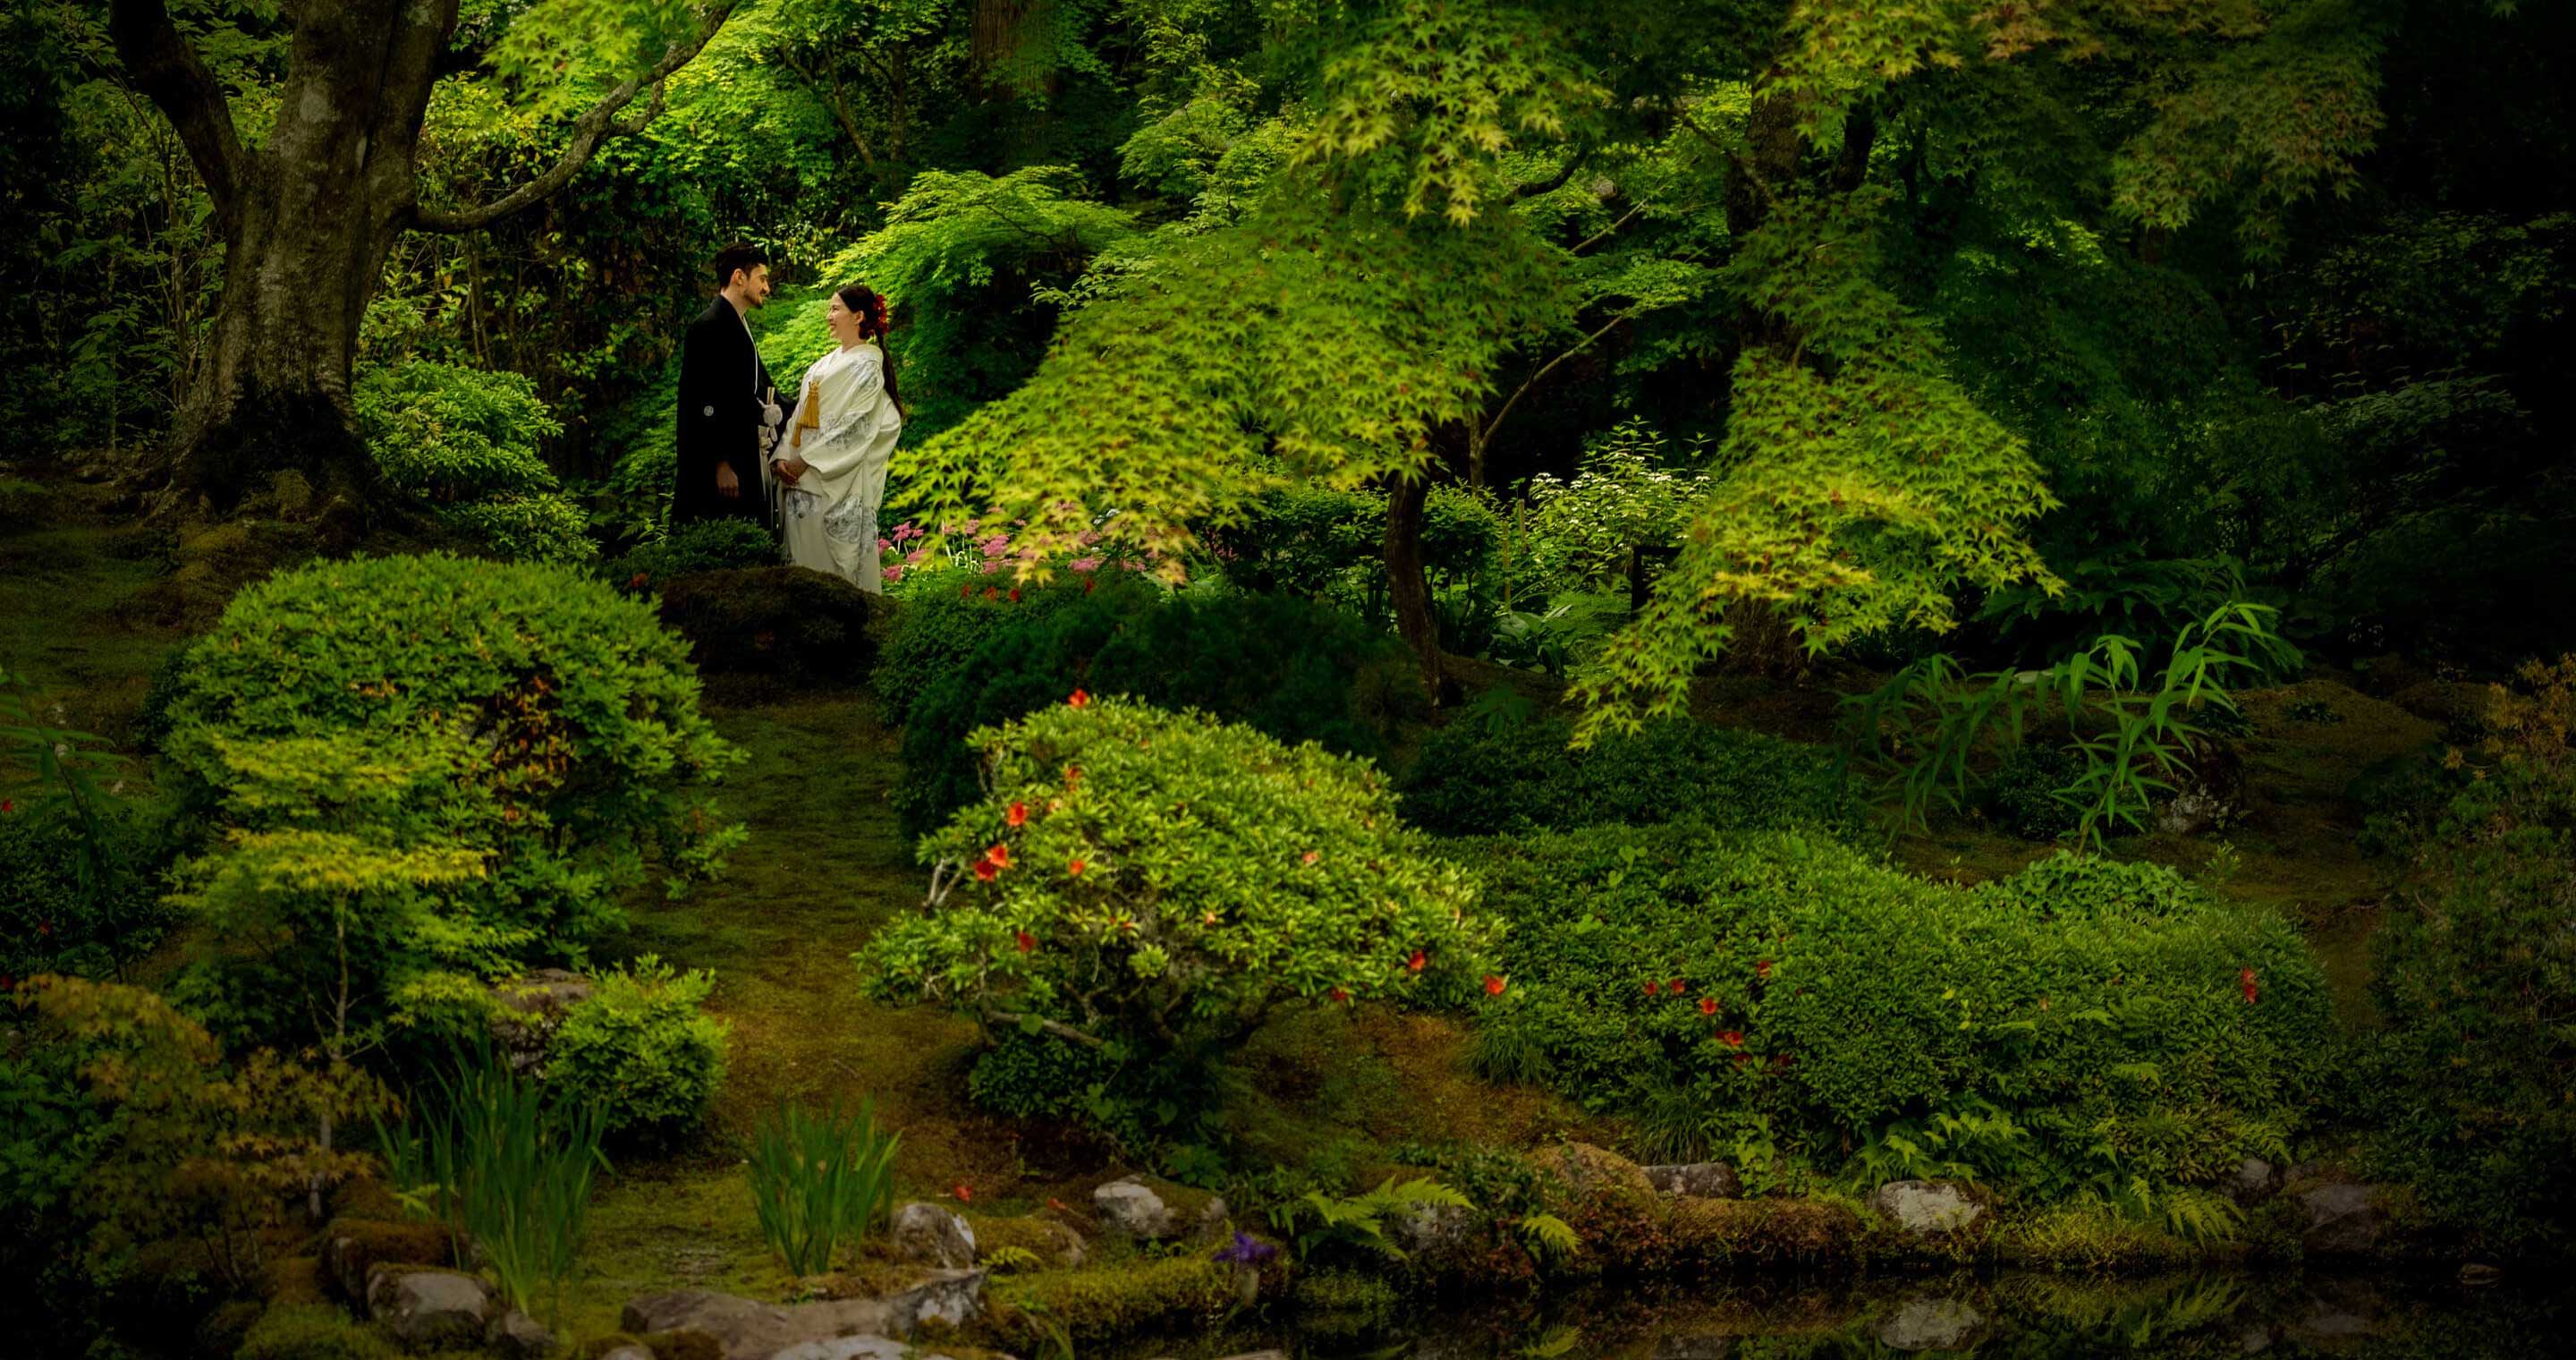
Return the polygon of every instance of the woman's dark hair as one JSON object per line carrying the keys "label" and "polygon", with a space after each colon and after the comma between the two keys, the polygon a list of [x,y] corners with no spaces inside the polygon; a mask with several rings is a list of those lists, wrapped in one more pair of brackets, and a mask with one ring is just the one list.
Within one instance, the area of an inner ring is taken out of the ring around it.
{"label": "woman's dark hair", "polygon": [[894,359],[890,349],[882,344],[890,325],[887,304],[882,296],[863,284],[851,283],[836,290],[836,295],[845,307],[860,319],[861,339],[879,341],[883,360],[883,376],[886,392],[900,414],[907,414],[898,387]]}
{"label": "woman's dark hair", "polygon": [[757,247],[744,242],[736,242],[719,250],[713,257],[712,266],[715,281],[720,289],[726,286],[735,272],[753,269],[768,263],[765,253]]}

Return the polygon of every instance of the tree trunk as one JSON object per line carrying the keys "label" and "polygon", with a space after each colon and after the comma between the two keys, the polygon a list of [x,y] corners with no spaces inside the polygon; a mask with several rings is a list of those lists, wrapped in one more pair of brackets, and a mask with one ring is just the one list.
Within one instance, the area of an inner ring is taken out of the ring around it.
{"label": "tree trunk", "polygon": [[208,345],[208,362],[182,414],[172,454],[171,485],[185,497],[224,511],[282,471],[301,472],[318,492],[349,494],[373,485],[373,466],[353,427],[349,385],[361,319],[397,233],[382,204],[367,202],[363,187],[325,164],[310,164],[306,173],[266,171],[245,185],[226,254],[226,288]]}
{"label": "tree trunk", "polygon": [[1383,559],[1399,636],[1416,656],[1425,690],[1435,708],[1444,701],[1444,683],[1436,619],[1432,610],[1420,541],[1430,481],[1427,474],[1395,479],[1389,491]]}

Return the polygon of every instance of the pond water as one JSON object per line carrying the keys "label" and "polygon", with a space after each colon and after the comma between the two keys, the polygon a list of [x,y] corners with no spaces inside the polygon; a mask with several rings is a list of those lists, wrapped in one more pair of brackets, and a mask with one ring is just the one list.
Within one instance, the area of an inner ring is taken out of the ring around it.
{"label": "pond water", "polygon": [[1212,1337],[1119,1351],[1122,1357],[1197,1360],[1271,1345],[1303,1360],[1500,1360],[1505,1357],[1607,1357],[1616,1360],[1713,1360],[1937,1354],[2013,1357],[2156,1356],[2198,1357],[2269,1356],[2402,1357],[2491,1360],[2576,1353],[2576,1286],[2551,1280],[2507,1277],[2475,1285],[2429,1268],[2416,1274],[2196,1273],[2122,1277],[2037,1273],[1810,1280],[1771,1277],[1755,1282],[1595,1291],[1541,1302],[1502,1300],[1424,1309],[1392,1329],[1359,1339],[1315,1329],[1286,1335]]}

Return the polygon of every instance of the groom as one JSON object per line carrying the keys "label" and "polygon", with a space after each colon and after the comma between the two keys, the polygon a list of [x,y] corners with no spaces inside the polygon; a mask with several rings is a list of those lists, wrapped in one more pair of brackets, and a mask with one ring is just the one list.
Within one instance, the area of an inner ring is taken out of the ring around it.
{"label": "groom", "polygon": [[728,517],[766,521],[759,466],[784,417],[747,325],[747,312],[764,304],[770,292],[769,267],[758,248],[737,242],[716,253],[712,268],[720,292],[686,332],[681,357],[676,445],[677,482],[672,525]]}

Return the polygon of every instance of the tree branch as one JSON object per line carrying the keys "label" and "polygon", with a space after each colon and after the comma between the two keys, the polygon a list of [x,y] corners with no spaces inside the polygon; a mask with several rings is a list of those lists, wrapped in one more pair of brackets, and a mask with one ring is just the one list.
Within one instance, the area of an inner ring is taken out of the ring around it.
{"label": "tree branch", "polygon": [[[449,211],[416,209],[413,225],[426,230],[458,232],[477,230],[553,195],[584,167],[602,141],[639,132],[664,108],[666,78],[696,56],[730,16],[736,0],[725,0],[712,8],[712,18],[692,40],[671,43],[655,66],[618,84],[575,121],[573,139],[556,163],[532,180],[491,203]],[[653,92],[647,107],[638,117],[622,120],[617,117],[648,85]]]}
{"label": "tree branch", "polygon": [[219,215],[229,219],[235,211],[244,158],[223,88],[171,20],[162,0],[112,0],[108,20],[109,34],[131,84],[146,96],[169,120],[188,151]]}
{"label": "tree branch", "polygon": [[1097,1049],[1106,1047],[1106,1041],[1074,1027],[1049,1018],[988,1009],[983,1012],[983,1018],[988,1027],[997,1024],[1019,1026],[1033,1020],[1041,1031],[1080,1045]]}

